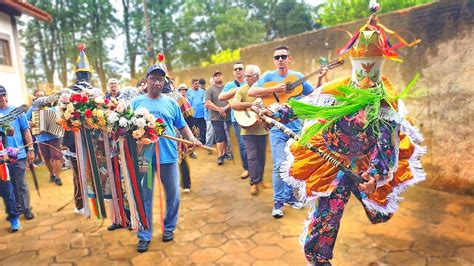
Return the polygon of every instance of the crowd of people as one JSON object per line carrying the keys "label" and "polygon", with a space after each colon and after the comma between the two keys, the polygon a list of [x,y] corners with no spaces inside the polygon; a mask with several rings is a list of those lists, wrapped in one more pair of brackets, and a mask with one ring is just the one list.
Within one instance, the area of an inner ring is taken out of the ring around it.
{"label": "crowd of people", "polygon": [[[157,170],[166,195],[166,212],[164,216],[162,240],[166,242],[174,239],[180,203],[180,175],[183,192],[191,192],[191,174],[187,157],[196,158],[201,155],[194,151],[196,147],[216,145],[217,153],[216,164],[221,167],[234,156],[230,139],[230,130],[235,135],[242,164],[242,179],[249,179],[250,194],[258,195],[259,191],[271,187],[264,181],[267,141],[270,141],[272,165],[273,207],[270,214],[275,218],[283,218],[285,205],[300,209],[315,200],[304,236],[304,253],[310,265],[329,265],[344,207],[352,193],[358,198],[372,223],[384,222],[390,219],[397,208],[398,196],[408,186],[423,180],[424,176],[419,160],[424,151],[420,144],[422,137],[406,117],[406,112],[390,81],[380,74],[384,58],[395,54],[383,33],[391,33],[379,23],[374,11],[368,22],[340,52],[351,54],[352,76],[321,83],[328,69],[323,67],[316,85],[311,85],[302,74],[290,69],[291,55],[289,46],[281,45],[274,48],[272,58],[275,69],[262,74],[258,66],[237,62],[233,65],[233,79],[225,84],[224,73],[218,70],[213,73],[208,87],[204,78],[192,78],[189,89],[185,83],[176,86],[162,61],[147,69],[145,77],[132,89],[120,89],[119,81],[113,78],[108,81],[108,90],[104,98],[123,100],[135,111],[143,109],[162,120],[166,127],[166,135],[181,137],[191,145],[184,145],[168,138],[159,138],[159,148],[144,153],[141,163],[149,170],[138,172],[136,181],[141,188],[137,202],[143,203],[145,221],[141,221],[145,226],[136,227],[133,222],[135,202],[126,213],[126,223],[114,221],[109,230],[124,228],[137,229],[138,240],[137,252],[147,252],[152,239],[154,178],[149,179]],[[32,163],[35,157],[33,141],[28,120],[38,105],[34,105],[26,115],[18,115],[11,125],[15,132],[8,135],[6,146],[20,148],[17,161],[8,164],[8,172],[2,172],[0,192],[4,200],[12,231],[19,230],[18,214],[23,213],[26,219],[33,219],[25,177],[26,163]],[[67,157],[73,164],[75,211],[83,214],[87,203],[79,174],[74,135],[66,131],[63,140],[49,133],[36,134],[35,138],[54,184],[61,186],[60,170],[62,162],[61,143],[67,148]],[[90,83],[91,68],[78,66],[76,70],[76,82],[70,89],[74,91],[94,91]],[[278,100],[292,89],[288,77],[300,80],[301,92],[287,102]],[[0,85],[0,117],[8,114],[14,108],[8,105],[7,89]],[[238,114],[252,109],[257,115],[255,122],[245,126],[235,118]],[[274,99],[272,106],[262,107],[261,99]],[[44,98],[40,90],[34,96]],[[295,193],[296,189],[301,193],[299,198]]]}

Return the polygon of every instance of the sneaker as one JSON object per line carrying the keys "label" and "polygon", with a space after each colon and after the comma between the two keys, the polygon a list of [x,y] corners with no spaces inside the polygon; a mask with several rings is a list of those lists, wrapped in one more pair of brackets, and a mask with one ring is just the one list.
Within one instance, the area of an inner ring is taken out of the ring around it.
{"label": "sneaker", "polygon": [[224,156],[225,159],[230,161],[234,159],[232,154],[230,153],[226,153]]}
{"label": "sneaker", "polygon": [[81,209],[75,208],[74,211],[75,214],[79,214],[84,215],[84,208]]}
{"label": "sneaker", "polygon": [[242,172],[240,176],[241,179],[245,179],[249,177],[249,172],[246,170]]}
{"label": "sneaker", "polygon": [[123,227],[119,224],[112,223],[114,224],[110,225],[107,229],[108,231],[112,231],[124,228],[125,227]]}
{"label": "sneaker", "polygon": [[19,217],[14,217],[16,218],[11,218],[10,221],[10,232],[15,232],[19,231],[19,230],[21,227],[19,219]]}
{"label": "sneaker", "polygon": [[189,155],[189,157],[193,159],[197,159],[197,155],[193,152],[192,151]]}
{"label": "sneaker", "polygon": [[54,181],[54,183],[58,186],[62,186],[62,182],[60,178],[58,177],[56,177]]}
{"label": "sneaker", "polygon": [[190,188],[184,188],[183,191],[185,193],[189,193],[191,191]]}
{"label": "sneaker", "polygon": [[169,242],[173,240],[174,239],[174,235],[173,231],[169,231],[165,230],[163,233],[162,240],[164,242]]}
{"label": "sneaker", "polygon": [[24,213],[24,217],[28,220],[30,220],[34,219],[34,216],[32,212],[30,211],[28,211]]}
{"label": "sneaker", "polygon": [[225,155],[221,156],[219,156],[217,160],[217,164],[220,165],[222,165],[224,162]]}
{"label": "sneaker", "polygon": [[50,176],[49,184],[50,183],[55,183],[55,181],[56,177],[54,175]]}
{"label": "sneaker", "polygon": [[290,205],[292,208],[297,209],[302,209],[304,206],[304,204],[296,199],[294,195],[292,195],[290,199],[286,201],[285,200],[285,204]]}
{"label": "sneaker", "polygon": [[274,205],[274,207],[272,211],[272,216],[277,219],[283,217],[283,206],[284,204],[279,202],[275,202]]}
{"label": "sneaker", "polygon": [[250,190],[250,194],[253,195],[257,195],[259,191],[258,188],[257,184],[253,184],[252,186],[251,184]]}
{"label": "sneaker", "polygon": [[137,252],[142,253],[147,251],[149,247],[150,241],[140,240],[139,241],[137,247]]}

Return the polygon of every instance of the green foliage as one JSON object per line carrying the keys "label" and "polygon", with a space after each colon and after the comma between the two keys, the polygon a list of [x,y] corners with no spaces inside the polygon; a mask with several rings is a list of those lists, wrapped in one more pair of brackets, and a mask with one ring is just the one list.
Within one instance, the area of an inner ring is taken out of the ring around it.
{"label": "green foliage", "polygon": [[233,50],[229,49],[223,50],[218,53],[211,56],[211,61],[209,62],[207,61],[201,62],[201,66],[204,67],[213,64],[220,64],[228,62],[236,61],[240,59],[240,47],[239,49]]}
{"label": "green foliage", "polygon": [[[327,27],[363,18],[368,18],[370,14],[369,7],[369,0],[328,0],[328,2],[320,9],[318,21],[323,26]],[[384,1],[379,1],[381,4],[381,10],[377,13],[385,13],[421,4],[432,2],[434,0],[386,0]]]}

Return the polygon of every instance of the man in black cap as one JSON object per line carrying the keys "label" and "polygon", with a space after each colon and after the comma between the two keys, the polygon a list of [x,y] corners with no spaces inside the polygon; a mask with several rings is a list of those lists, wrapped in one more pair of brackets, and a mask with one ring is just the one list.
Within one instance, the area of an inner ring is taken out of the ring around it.
{"label": "man in black cap", "polygon": [[230,121],[230,105],[227,100],[223,101],[219,101],[218,96],[222,91],[224,87],[223,81],[222,72],[216,70],[213,75],[213,85],[206,90],[205,102],[205,106],[209,109],[212,126],[215,132],[215,136],[218,156],[217,163],[221,166],[224,162],[227,146],[227,138],[225,130],[225,123],[229,129],[231,124]]}
{"label": "man in black cap", "polygon": [[[32,145],[28,146],[28,152],[25,152],[25,148],[20,148],[25,146],[24,139],[28,145],[33,142],[29,129],[29,125],[25,114],[23,113],[10,123],[10,127],[13,128],[14,132],[13,136],[8,136],[8,147],[19,148],[18,159],[16,162],[8,164],[8,170],[12,183],[16,200],[21,213],[23,213],[26,219],[30,220],[34,218],[34,216],[31,211],[29,195],[29,190],[25,178],[27,161],[29,163],[33,163],[34,157],[34,149]],[[11,112],[16,107],[8,105],[8,97],[6,88],[0,85],[0,118]],[[3,127],[0,131],[3,131]]]}
{"label": "man in black cap", "polygon": [[[161,118],[166,126],[165,134],[171,136],[175,136],[175,126],[184,138],[192,142],[194,147],[202,145],[192,133],[187,125],[176,101],[172,98],[162,93],[166,82],[166,73],[163,67],[159,64],[150,67],[146,73],[148,93],[137,97],[132,101],[131,106],[134,111],[140,108],[145,108],[157,118]],[[162,238],[163,242],[167,242],[173,240],[177,222],[180,199],[179,194],[178,161],[178,151],[176,141],[165,138],[159,138],[160,177],[166,194],[166,211],[164,219],[164,232]],[[138,236],[139,240],[137,248],[137,252],[144,252],[148,250],[152,235],[153,216],[152,212],[153,194],[153,185],[149,189],[147,182],[142,182],[143,200],[149,228],[145,230],[142,229],[138,231]],[[144,159],[152,163],[153,172],[157,170],[155,149]],[[144,180],[148,174],[141,172],[139,180]]]}

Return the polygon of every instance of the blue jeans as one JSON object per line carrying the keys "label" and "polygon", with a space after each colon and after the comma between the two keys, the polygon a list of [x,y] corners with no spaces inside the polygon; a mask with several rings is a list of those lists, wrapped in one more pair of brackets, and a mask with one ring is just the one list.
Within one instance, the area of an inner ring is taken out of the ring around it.
{"label": "blue jeans", "polygon": [[239,150],[242,162],[242,165],[245,170],[248,170],[248,162],[246,149],[244,140],[240,134],[240,125],[236,122],[232,122],[232,123],[239,146]]}
{"label": "blue jeans", "polygon": [[31,207],[30,205],[29,190],[27,184],[25,175],[26,171],[27,158],[18,160],[14,163],[8,164],[9,173],[13,187],[14,192],[16,201],[20,211],[22,213],[30,212]]}
{"label": "blue jeans", "polygon": [[[166,210],[164,220],[164,231],[174,231],[177,223],[180,200],[179,184],[178,165],[176,161],[175,163],[163,164],[160,165],[161,174],[161,179],[166,197]],[[137,235],[140,240],[151,241],[153,229],[153,205],[154,177],[151,190],[148,188],[147,179],[147,172],[144,173],[140,173],[144,205],[149,227],[148,230],[139,230]],[[155,166],[153,168],[153,173],[157,172]]]}
{"label": "blue jeans", "polygon": [[285,159],[285,152],[286,142],[290,137],[274,134],[274,131],[270,131],[270,138],[272,155],[273,165],[273,171],[272,175],[274,194],[274,202],[278,202],[283,203],[289,200],[292,196],[293,190],[288,184],[281,179],[280,174],[280,169],[281,165]]}
{"label": "blue jeans", "polygon": [[212,126],[212,124],[210,120],[206,120],[206,139],[205,146],[210,147],[214,144],[215,137],[214,130]]}
{"label": "blue jeans", "polygon": [[9,220],[9,221],[13,218],[18,218],[19,214],[19,212],[16,206],[16,202],[13,189],[13,186],[10,180],[4,181],[0,181],[0,195],[3,199],[7,216],[7,220]]}

